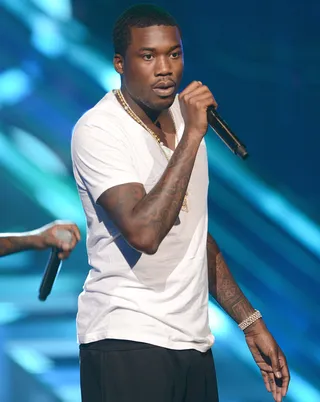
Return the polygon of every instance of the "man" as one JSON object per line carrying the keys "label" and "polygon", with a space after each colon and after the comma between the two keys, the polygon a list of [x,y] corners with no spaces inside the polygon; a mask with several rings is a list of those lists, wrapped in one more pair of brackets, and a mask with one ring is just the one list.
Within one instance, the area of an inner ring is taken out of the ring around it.
{"label": "man", "polygon": [[260,313],[254,310],[239,288],[227,267],[216,243],[207,231],[207,203],[208,171],[206,150],[203,138],[207,130],[207,107],[216,103],[209,89],[198,81],[194,81],[176,96],[183,72],[183,50],[179,28],[173,18],[164,11],[152,5],[137,5],[126,11],[118,20],[114,29],[114,67],[121,76],[121,89],[109,93],[79,120],[75,128],[72,141],[72,152],[75,179],[87,218],[88,230],[87,246],[91,270],[79,299],[79,309],[77,321],[80,350],[82,402],[211,402],[218,401],[216,378],[211,349],[214,339],[208,325],[208,290],[224,309],[244,330],[247,343],[260,370],[266,386],[277,402],[287,393],[289,374],[285,357],[263,322]]}
{"label": "man", "polygon": [[[43,250],[52,247],[56,247],[62,250],[58,254],[60,259],[66,259],[74,248],[80,239],[80,233],[78,228],[75,224],[61,221],[55,221],[36,230],[22,233],[14,233],[0,234],[0,257],[22,251],[35,249],[36,250]],[[70,243],[59,240],[55,233],[60,230],[66,230],[72,232],[72,239]]]}

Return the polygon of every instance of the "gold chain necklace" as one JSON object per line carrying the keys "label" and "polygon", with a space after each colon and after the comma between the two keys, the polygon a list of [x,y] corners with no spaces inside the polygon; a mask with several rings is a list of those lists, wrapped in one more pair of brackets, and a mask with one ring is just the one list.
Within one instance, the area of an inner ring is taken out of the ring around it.
{"label": "gold chain necklace", "polygon": [[[163,143],[161,141],[160,137],[141,120],[131,108],[128,104],[123,95],[121,90],[119,89],[113,91],[119,101],[121,105],[124,109],[129,115],[131,117],[140,125],[155,139],[167,161],[169,161],[169,157],[165,151],[162,147]],[[185,212],[188,212],[187,194],[186,192],[182,205],[181,210]],[[177,130],[175,124],[174,117],[173,119],[172,113],[171,115],[175,130],[176,135],[177,134]]]}

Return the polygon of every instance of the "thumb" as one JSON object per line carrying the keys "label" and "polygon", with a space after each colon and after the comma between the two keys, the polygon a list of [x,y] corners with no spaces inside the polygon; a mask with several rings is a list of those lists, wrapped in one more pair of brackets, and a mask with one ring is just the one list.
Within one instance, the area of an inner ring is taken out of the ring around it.
{"label": "thumb", "polygon": [[278,351],[276,350],[272,350],[269,356],[271,361],[272,369],[276,378],[281,379],[282,377],[280,365],[279,360]]}

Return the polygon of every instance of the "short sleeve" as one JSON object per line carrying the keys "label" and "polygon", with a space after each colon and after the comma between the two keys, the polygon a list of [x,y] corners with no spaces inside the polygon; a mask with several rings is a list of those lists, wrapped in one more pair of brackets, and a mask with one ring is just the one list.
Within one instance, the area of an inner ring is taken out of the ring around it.
{"label": "short sleeve", "polygon": [[78,186],[85,186],[86,190],[90,193],[95,203],[102,193],[115,186],[132,182],[140,182],[139,176],[133,163],[133,155],[122,131],[116,124],[107,123],[104,128],[90,124],[82,124],[75,127],[72,138],[71,149],[74,173]]}

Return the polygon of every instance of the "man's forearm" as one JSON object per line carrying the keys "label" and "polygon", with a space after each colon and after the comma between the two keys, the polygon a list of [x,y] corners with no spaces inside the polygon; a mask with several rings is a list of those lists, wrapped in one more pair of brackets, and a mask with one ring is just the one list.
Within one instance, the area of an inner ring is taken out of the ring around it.
{"label": "man's forearm", "polygon": [[[161,178],[151,191],[147,194],[137,203],[132,212],[132,224],[131,226],[135,228],[134,232],[139,233],[141,237],[144,235],[157,247],[173,226],[180,212],[192,171],[200,143],[200,141],[192,139],[191,135],[187,136],[184,135],[168,163],[168,165]],[[138,193],[136,196],[141,197]]]}
{"label": "man's forearm", "polygon": [[244,320],[255,311],[237,284],[230,271],[215,241],[208,232],[207,246],[208,268],[209,292],[217,301],[221,306],[238,324]]}
{"label": "man's forearm", "polygon": [[0,235],[0,257],[21,251],[34,248],[34,243],[33,238],[35,237],[30,234],[31,233],[28,233],[24,234],[14,234]]}

